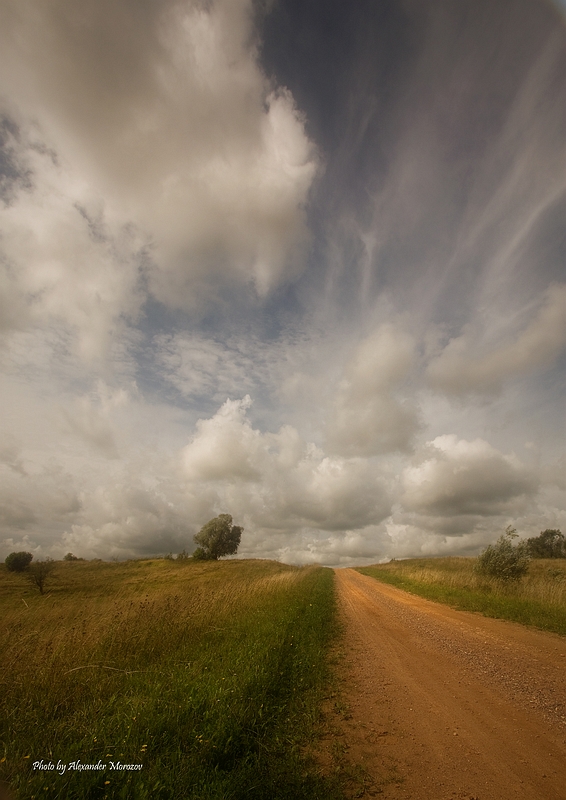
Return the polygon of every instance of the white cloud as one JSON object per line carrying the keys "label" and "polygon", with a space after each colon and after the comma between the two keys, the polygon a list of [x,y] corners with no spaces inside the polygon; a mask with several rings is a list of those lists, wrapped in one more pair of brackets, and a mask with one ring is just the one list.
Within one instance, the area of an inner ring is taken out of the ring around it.
{"label": "white cloud", "polygon": [[454,433],[437,437],[424,448],[414,463],[403,470],[402,479],[403,491],[399,500],[405,509],[429,517],[451,518],[498,515],[511,512],[519,507],[517,501],[533,496],[538,487],[536,477],[526,469],[515,456],[502,454],[482,439],[472,441],[460,440]]}
{"label": "white cloud", "polygon": [[115,429],[111,419],[112,411],[128,404],[128,393],[122,388],[113,390],[99,379],[95,396],[87,395],[75,399],[71,407],[61,409],[64,420],[70,431],[80,437],[83,441],[108,458],[114,459],[119,457],[119,451],[116,439]]}
{"label": "white cloud", "polygon": [[253,348],[250,342],[223,343],[197,334],[183,334],[161,335],[154,339],[157,367],[161,374],[184,395],[191,397],[208,396],[218,400],[231,394],[240,394],[252,390],[262,370],[258,358],[262,358],[261,347]]}
{"label": "white cloud", "polygon": [[7,469],[5,465],[0,465],[0,525],[5,534],[16,536],[26,533],[35,533],[40,529],[49,536],[61,530],[62,526],[69,523],[81,509],[81,500],[76,484],[72,476],[63,470],[61,465],[52,460],[44,466],[28,471],[21,469],[17,471]]}
{"label": "white cloud", "polygon": [[466,329],[462,335],[451,340],[438,357],[430,362],[427,372],[430,385],[451,394],[460,395],[471,393],[491,393],[499,391],[505,382],[512,378],[540,370],[552,364],[566,345],[566,285],[554,285],[548,289],[544,303],[536,315],[521,332],[505,336],[503,341],[489,347],[478,348],[476,331]]}
{"label": "white cloud", "polygon": [[[72,449],[68,433],[61,441],[60,461],[44,453],[20,447],[13,441],[5,450],[0,464],[3,507],[4,550],[26,537],[26,546],[35,552],[60,556],[69,550],[84,557],[127,557],[193,548],[192,536],[206,521],[220,512],[229,512],[245,529],[241,554],[298,559],[301,552],[310,548],[311,560],[347,558],[347,542],[362,542],[366,534],[387,517],[391,509],[388,484],[375,464],[359,458],[330,457],[303,440],[294,428],[286,425],[275,434],[259,432],[247,419],[250,398],[226,402],[211,418],[198,421],[192,440],[181,451],[158,452],[142,440],[136,450],[123,438],[128,456],[108,461],[108,442],[87,426],[95,410],[97,422],[106,421],[104,432],[116,436],[119,412],[132,418],[140,411],[115,395],[106,408],[100,397],[111,395],[107,387],[99,386],[98,395],[80,404],[77,413],[87,429],[75,431]],[[365,543],[365,553],[371,546],[372,538]]]}
{"label": "white cloud", "polygon": [[406,379],[413,364],[414,343],[410,335],[388,323],[382,325],[358,344],[348,361],[331,410],[327,430],[328,445],[332,452],[352,456],[369,456],[397,451],[410,451],[413,438],[419,426],[417,412],[413,405],[399,398],[397,391]]}
{"label": "white cloud", "polygon": [[[103,218],[114,227],[135,223],[151,251],[155,266],[148,274],[150,288],[161,301],[176,308],[194,309],[223,282],[252,283],[261,296],[301,268],[297,250],[306,236],[302,210],[318,164],[289,91],[273,87],[260,71],[253,43],[253,17],[251,0],[218,0],[205,4],[188,0],[168,0],[162,3],[102,2],[60,0],[56,5],[14,2],[4,4],[0,28],[0,90],[22,119],[37,118],[52,148],[62,154],[71,172],[89,185],[94,196],[104,199]],[[70,265],[70,284],[79,261],[91,262],[89,294],[115,304],[124,297],[112,287],[121,272],[96,263],[102,247],[77,240],[76,223],[56,202],[43,228],[53,255],[40,269],[43,291],[58,283],[60,260]],[[62,289],[49,295],[57,311],[67,302]],[[74,314],[80,319],[90,306],[76,302]]]}
{"label": "white cloud", "polygon": [[71,179],[68,173],[54,162],[48,153],[38,152],[30,147],[33,142],[20,142],[22,157],[33,175],[34,187],[20,191],[10,203],[0,208],[0,279],[5,292],[3,302],[9,311],[2,322],[5,331],[36,327],[57,330],[68,336],[76,352],[87,362],[107,357],[113,341],[123,335],[127,323],[136,319],[143,299],[138,284],[139,277],[136,253],[140,245],[139,239],[127,228],[107,226],[99,203],[84,183]]}
{"label": "white cloud", "polygon": [[197,431],[191,443],[183,450],[183,465],[189,479],[209,481],[228,479],[260,480],[259,470],[262,451],[259,433],[253,430],[245,415],[251,403],[250,397],[246,396],[242,401],[227,401],[211,420],[198,420]]}
{"label": "white cloud", "polygon": [[85,557],[129,557],[134,554],[154,555],[171,551],[178,551],[192,545],[192,534],[197,530],[191,515],[200,510],[198,498],[191,498],[191,503],[182,498],[168,482],[144,475],[132,473],[126,469],[117,474],[113,482],[98,487],[85,498],[82,514],[77,519],[62,535],[60,547]]}
{"label": "white cloud", "polygon": [[306,527],[330,531],[362,528],[380,521],[390,512],[388,493],[381,475],[375,465],[358,458],[331,457],[302,439],[294,428],[285,425],[277,434],[263,433],[253,428],[246,415],[251,399],[247,397],[238,401],[227,401],[212,418],[197,422],[197,431],[191,442],[183,449],[182,457],[185,473],[190,483],[214,481],[219,504],[235,515],[249,519],[254,529],[267,537],[269,529],[296,532]]}
{"label": "white cloud", "polygon": [[[563,187],[563,44],[531,3],[533,28],[518,17],[496,49],[499,71],[486,67],[496,39],[486,37],[485,13],[471,14],[460,53],[451,46],[463,14],[459,4],[435,7],[419,31],[414,54],[402,70],[387,70],[391,102],[377,103],[374,52],[362,47],[337,83],[334,123],[324,132],[325,176],[319,174],[320,159],[305,130],[315,131],[329,106],[313,83],[313,71],[296,72],[304,118],[289,91],[261,71],[275,53],[273,31],[259,43],[255,0],[5,0],[0,5],[0,527],[4,550],[27,549],[59,557],[69,550],[88,557],[130,557],[192,547],[192,536],[211,516],[228,511],[245,529],[241,555],[343,564],[420,554],[474,553],[513,522],[524,536],[564,524],[563,414],[558,360],[566,339],[566,288],[559,273]],[[322,35],[315,59],[334,58]],[[490,31],[502,30],[499,12],[489,11]]]}

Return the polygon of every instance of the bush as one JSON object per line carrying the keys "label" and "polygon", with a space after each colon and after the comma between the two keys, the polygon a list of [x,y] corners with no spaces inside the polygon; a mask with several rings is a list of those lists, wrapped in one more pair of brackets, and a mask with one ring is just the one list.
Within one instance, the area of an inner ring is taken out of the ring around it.
{"label": "bush", "polygon": [[44,585],[47,578],[56,566],[55,560],[48,558],[44,561],[38,561],[28,567],[27,577],[39,590],[42,595],[44,592]]}
{"label": "bush", "polygon": [[12,572],[22,572],[29,566],[34,556],[28,552],[13,552],[6,557],[5,562],[7,569]]}
{"label": "bush", "polygon": [[77,561],[79,560],[78,557],[77,557],[70,552],[65,555],[63,560],[68,561]]}
{"label": "bush", "polygon": [[494,545],[489,545],[478,558],[476,565],[476,569],[479,574],[505,582],[518,581],[527,573],[530,560],[528,544],[524,541],[514,545],[512,540],[518,537],[516,530],[509,525],[505,532]]}

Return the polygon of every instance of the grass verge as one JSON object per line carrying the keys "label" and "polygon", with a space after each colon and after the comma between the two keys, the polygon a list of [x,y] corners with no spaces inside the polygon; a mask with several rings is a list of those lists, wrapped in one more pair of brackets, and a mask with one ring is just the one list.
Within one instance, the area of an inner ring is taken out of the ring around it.
{"label": "grass verge", "polygon": [[[20,800],[52,798],[83,800],[98,798],[176,798],[205,800],[339,798],[341,792],[332,779],[323,778],[305,756],[307,739],[316,735],[320,704],[328,674],[327,649],[335,631],[333,572],[322,568],[295,568],[272,562],[240,561],[201,563],[154,560],[122,564],[60,563],[44,598],[25,586],[22,577],[0,574],[0,608],[5,636],[0,679],[2,685],[0,751],[2,775]],[[79,770],[79,765],[97,765],[99,769]],[[135,765],[133,771],[116,765]]]}
{"label": "grass verge", "polygon": [[536,627],[540,629],[566,635],[566,561],[554,559],[538,559],[531,562],[528,575],[518,583],[505,586],[495,580],[479,576],[474,572],[475,559],[450,557],[433,559],[412,559],[359,568],[359,572],[425,598],[447,604],[458,609],[482,613],[486,616],[505,619]]}

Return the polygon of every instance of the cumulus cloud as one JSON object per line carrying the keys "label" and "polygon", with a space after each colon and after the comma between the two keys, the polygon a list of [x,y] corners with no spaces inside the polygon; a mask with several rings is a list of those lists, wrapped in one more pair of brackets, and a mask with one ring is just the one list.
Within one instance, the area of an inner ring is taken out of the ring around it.
{"label": "cumulus cloud", "polygon": [[517,500],[532,496],[538,487],[536,477],[526,469],[514,455],[504,455],[482,439],[471,441],[460,439],[453,433],[437,437],[424,448],[415,463],[405,468],[402,475],[403,490],[400,499],[402,506],[407,510],[429,517],[450,518],[499,515],[513,511],[517,506]]}
{"label": "cumulus cloud", "polygon": [[[0,523],[3,534],[0,545],[6,553],[22,545],[36,553],[60,557],[70,550],[81,557],[122,558],[179,551],[192,546],[192,536],[204,522],[213,515],[214,494],[201,488],[198,494],[183,490],[175,459],[160,456],[145,449],[123,461],[89,458],[62,453],[60,462],[52,457],[42,464],[34,453],[29,453],[24,462],[27,471],[18,473],[0,463]],[[63,466],[62,461],[67,462],[73,471]]]}
{"label": "cumulus cloud", "polygon": [[255,529],[298,531],[305,527],[324,530],[358,529],[378,522],[388,515],[390,508],[387,488],[375,465],[357,458],[330,457],[312,444],[306,443],[292,426],[285,426],[276,433],[263,433],[253,428],[247,416],[251,398],[235,401],[228,400],[211,419],[198,421],[195,436],[182,452],[183,467],[189,482],[215,481],[219,505],[250,520]]}
{"label": "cumulus cloud", "polygon": [[419,425],[417,411],[413,405],[399,398],[397,391],[406,379],[413,364],[414,342],[409,335],[388,322],[382,325],[359,343],[350,357],[337,391],[329,417],[327,432],[328,445],[332,452],[352,456],[369,456],[397,451],[408,451]]}
{"label": "cumulus cloud", "polygon": [[536,315],[523,330],[513,336],[504,337],[503,341],[490,348],[484,345],[483,352],[478,348],[476,332],[470,329],[450,341],[440,354],[430,362],[427,372],[430,385],[450,394],[459,395],[470,393],[493,393],[500,390],[505,381],[550,366],[566,346],[566,285],[555,285],[548,289],[544,302]]}
{"label": "cumulus cloud", "polygon": [[[86,557],[132,557],[192,547],[192,535],[211,517],[227,511],[245,528],[240,555],[341,565],[401,556],[477,552],[511,522],[525,535],[564,525],[563,414],[559,368],[539,379],[536,371],[556,366],[566,339],[561,265],[564,187],[564,44],[550,5],[524,0],[511,25],[497,4],[399,4],[403,14],[353,13],[347,4],[334,4],[324,21],[294,4],[277,5],[260,20],[256,0],[3,0],[0,9],[0,524],[3,554],[18,548],[59,557],[69,550]],[[490,395],[490,403],[467,402],[470,394]],[[514,448],[527,458],[529,469],[511,454]]]}
{"label": "cumulus cloud", "polygon": [[140,291],[137,256],[141,241],[128,227],[111,227],[105,223],[100,203],[84,183],[73,178],[32,140],[21,137],[18,146],[22,160],[33,177],[33,186],[25,187],[0,209],[0,280],[3,290],[3,303],[8,311],[3,317],[4,332],[32,327],[59,330],[68,335],[76,352],[86,361],[106,357],[114,339],[124,332],[126,324],[137,319],[143,297]]}
{"label": "cumulus cloud", "polygon": [[197,432],[192,441],[184,450],[183,455],[184,468],[189,479],[214,480],[230,479],[259,480],[260,476],[258,459],[264,454],[259,452],[261,447],[259,432],[253,430],[245,415],[251,403],[249,395],[240,401],[227,401],[211,420],[198,420],[197,425]]}
{"label": "cumulus cloud", "polygon": [[44,466],[35,466],[27,471],[21,468],[8,470],[11,465],[0,464],[0,525],[5,535],[19,537],[26,533],[35,534],[42,528],[44,534],[50,535],[61,531],[62,526],[69,523],[80,510],[81,506],[80,496],[73,477],[56,462],[52,460]]}
{"label": "cumulus cloud", "polygon": [[[205,4],[191,0],[168,0],[140,5],[132,1],[91,3],[63,0],[50,4],[10,2],[3,5],[0,28],[0,90],[22,119],[38,119],[50,146],[104,203],[104,218],[119,226],[134,223],[143,235],[154,263],[147,276],[153,293],[163,302],[173,307],[192,308],[223,281],[251,283],[263,295],[280,281],[296,273],[301,262],[294,250],[306,237],[302,209],[318,164],[289,91],[272,86],[259,69],[255,50],[251,0],[218,0]],[[69,233],[69,213],[55,209],[55,230],[45,229],[51,240],[63,241],[56,233]],[[66,253],[55,252],[51,261],[75,261],[80,257],[73,247],[73,235]],[[110,294],[115,276],[102,266],[94,272]]]}
{"label": "cumulus cloud", "polygon": [[[127,458],[113,458],[117,423],[113,413],[127,402],[102,385],[95,394],[72,408],[78,421],[71,432],[82,447],[70,449],[65,439],[60,460],[41,460],[41,455],[30,450],[24,452],[14,443],[4,449],[0,471],[3,505],[4,550],[26,536],[27,548],[58,556],[69,550],[84,557],[127,557],[192,548],[192,536],[207,520],[221,512],[229,512],[246,529],[241,548],[242,555],[276,557],[297,562],[310,550],[309,561],[346,558],[346,542],[361,542],[391,511],[389,481],[374,464],[364,459],[330,456],[302,438],[294,427],[286,425],[274,434],[254,428],[248,417],[251,399],[227,400],[213,416],[198,421],[189,443],[180,450],[158,453],[145,442],[136,451],[129,445]],[[131,415],[137,412],[130,402],[121,412]],[[374,536],[365,539],[364,552],[370,551]],[[115,439],[106,441],[110,431]],[[103,423],[102,435],[96,426]]]}
{"label": "cumulus cloud", "polygon": [[61,536],[61,546],[85,557],[130,557],[134,554],[154,555],[171,551],[178,551],[192,545],[192,534],[197,530],[189,512],[199,511],[199,504],[195,497],[192,504],[177,495],[165,481],[145,479],[124,469],[112,483],[98,487],[85,498],[82,513]]}
{"label": "cumulus cloud", "polygon": [[117,389],[112,389],[99,379],[96,392],[76,399],[71,408],[62,408],[62,415],[70,431],[80,437],[83,441],[108,458],[118,458],[119,452],[111,416],[113,410],[128,404],[128,394],[123,388]]}

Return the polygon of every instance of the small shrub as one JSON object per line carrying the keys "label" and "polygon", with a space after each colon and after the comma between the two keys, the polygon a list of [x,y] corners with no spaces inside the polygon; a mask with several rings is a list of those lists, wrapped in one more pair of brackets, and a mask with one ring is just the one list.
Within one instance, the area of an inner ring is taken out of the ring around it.
{"label": "small shrub", "polygon": [[184,549],[177,555],[176,559],[181,561],[186,560],[190,557],[186,551],[186,549]]}
{"label": "small shrub", "polygon": [[70,552],[65,555],[63,560],[68,561],[77,561],[80,559]]}
{"label": "small shrub", "polygon": [[26,573],[28,578],[39,590],[42,595],[44,592],[44,585],[47,578],[51,572],[55,569],[56,565],[55,560],[48,558],[44,561],[38,561],[28,567]]}
{"label": "small shrub", "polygon": [[503,534],[494,545],[489,545],[478,558],[476,565],[477,572],[481,575],[490,577],[503,582],[519,581],[527,572],[530,560],[529,549],[526,542],[521,542],[513,545],[513,539],[517,538],[516,530],[509,526]]}
{"label": "small shrub", "polygon": [[30,564],[33,558],[32,554],[28,552],[13,552],[6,557],[5,562],[7,569],[12,572],[23,572]]}

